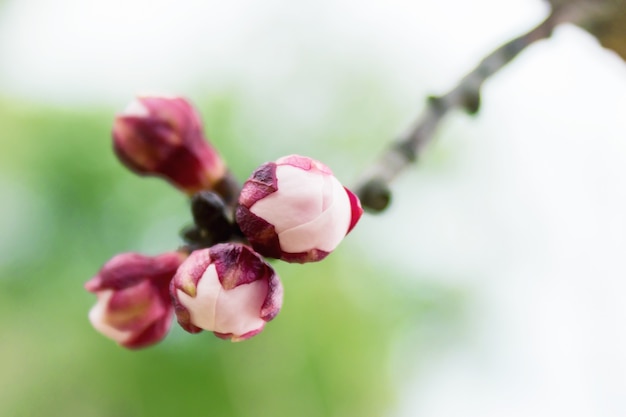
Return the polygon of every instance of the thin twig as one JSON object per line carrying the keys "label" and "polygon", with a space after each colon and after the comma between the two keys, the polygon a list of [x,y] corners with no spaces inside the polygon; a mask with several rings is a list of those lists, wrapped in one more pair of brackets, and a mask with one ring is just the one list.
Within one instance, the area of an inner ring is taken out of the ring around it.
{"label": "thin twig", "polygon": [[460,108],[471,114],[477,113],[480,106],[480,91],[483,84],[486,80],[512,60],[527,47],[537,41],[549,37],[557,24],[564,22],[560,9],[550,14],[543,22],[528,32],[504,44],[487,56],[451,90],[442,96],[432,96],[428,98],[424,111],[405,134],[400,137],[380,158],[372,167],[365,172],[355,189],[364,207],[370,211],[377,212],[384,210],[389,203],[391,194],[389,188],[391,181],[397,177],[400,172],[416,161],[422,150],[432,139],[435,131],[444,117],[453,109]]}

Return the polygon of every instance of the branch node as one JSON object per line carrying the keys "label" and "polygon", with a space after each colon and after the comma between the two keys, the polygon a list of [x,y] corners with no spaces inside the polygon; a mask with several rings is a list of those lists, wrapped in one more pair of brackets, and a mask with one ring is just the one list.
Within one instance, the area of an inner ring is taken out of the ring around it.
{"label": "branch node", "polygon": [[426,99],[427,104],[431,109],[437,113],[442,114],[446,112],[447,111],[447,107],[444,100],[441,96],[429,95]]}
{"label": "branch node", "polygon": [[394,147],[393,145],[393,150],[397,153],[404,159],[408,162],[412,163],[416,162],[417,158],[417,151],[413,145],[409,143],[403,142],[398,142]]}
{"label": "branch node", "polygon": [[379,178],[373,178],[366,183],[357,190],[357,194],[365,210],[374,213],[379,213],[386,209],[390,203],[391,199],[391,191],[388,186],[387,182]]}
{"label": "branch node", "polygon": [[468,90],[464,92],[462,101],[461,105],[468,115],[475,115],[479,112],[481,104],[481,97],[479,91],[472,91]]}

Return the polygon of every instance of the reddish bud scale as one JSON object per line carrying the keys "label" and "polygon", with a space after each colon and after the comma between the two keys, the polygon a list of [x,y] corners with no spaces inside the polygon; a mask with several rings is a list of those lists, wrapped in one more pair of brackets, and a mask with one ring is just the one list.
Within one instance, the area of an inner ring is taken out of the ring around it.
{"label": "reddish bud scale", "polygon": [[242,232],[248,239],[254,249],[265,256],[280,259],[282,253],[279,241],[278,236],[273,225],[252,213],[250,209],[255,202],[260,200],[273,193],[277,190],[277,180],[275,175],[276,165],[274,162],[269,162],[262,165],[254,171],[243,187],[239,197],[239,205],[236,211],[236,218]]}
{"label": "reddish bud scale", "polygon": [[350,233],[354,227],[355,227],[363,213],[363,209],[360,202],[359,198],[351,191],[348,188],[344,187],[349,199],[351,210],[350,223],[346,234]]}
{"label": "reddish bud scale", "polygon": [[176,271],[186,256],[179,252],[171,252],[152,257],[136,253],[127,253],[119,254],[110,259],[102,268],[98,274],[85,284],[85,288],[90,292],[94,292],[106,289],[111,289],[116,290],[128,288],[141,282],[147,280],[160,287],[164,284],[168,284]]}

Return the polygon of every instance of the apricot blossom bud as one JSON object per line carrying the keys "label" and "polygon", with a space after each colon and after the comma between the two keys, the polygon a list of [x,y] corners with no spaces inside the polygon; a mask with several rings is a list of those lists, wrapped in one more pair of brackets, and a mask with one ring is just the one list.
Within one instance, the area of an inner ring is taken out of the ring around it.
{"label": "apricot blossom bud", "polygon": [[116,117],[112,131],[114,151],[122,163],[132,171],[140,175],[155,176],[163,178],[190,195],[200,190],[217,188],[227,173],[226,166],[216,151],[205,138],[200,116],[188,101],[179,97],[139,97],[130,103],[124,112]]}
{"label": "apricot blossom bud", "polygon": [[170,292],[179,324],[189,333],[197,333],[203,330],[213,331],[216,336],[234,341],[246,340],[262,331],[266,323],[277,315],[282,305],[283,290],[281,282],[270,265],[249,247],[238,243],[223,243],[208,248],[194,251],[178,270],[170,286]]}
{"label": "apricot blossom bud", "polygon": [[307,157],[292,155],[262,165],[256,169],[244,185],[239,197],[239,205],[236,212],[236,221],[254,249],[264,256],[281,259],[286,261],[303,263],[321,260],[334,250],[344,237],[355,226],[363,212],[358,197],[341,185],[329,168],[320,162]]}
{"label": "apricot blossom bud", "polygon": [[170,252],[154,257],[150,257],[135,253],[124,253],[115,256],[104,265],[97,275],[84,285],[87,290],[97,295],[97,302],[89,314],[89,319],[94,328],[104,335],[125,347],[132,349],[147,347],[160,341],[165,337],[171,325],[173,309],[169,295],[169,283],[186,255],[176,252]]}

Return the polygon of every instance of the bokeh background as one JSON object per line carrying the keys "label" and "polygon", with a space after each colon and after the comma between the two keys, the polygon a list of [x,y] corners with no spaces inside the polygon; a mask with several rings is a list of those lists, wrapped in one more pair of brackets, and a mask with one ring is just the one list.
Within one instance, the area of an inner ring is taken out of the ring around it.
{"label": "bokeh background", "polygon": [[341,417],[365,416],[624,416],[626,405],[626,64],[579,29],[562,26],[551,39],[533,46],[485,85],[480,115],[451,114],[420,161],[394,185],[394,203],[384,215],[366,216],[331,258],[311,266],[275,264],[287,291],[283,311],[260,336],[236,345],[205,334],[191,336],[176,328],[161,345],[131,353],[98,335],[85,317],[95,298],[81,287],[115,252],[132,251],[155,254],[178,246],[178,230],[189,221],[187,200],[161,181],[134,177],[114,159],[110,144],[111,120],[137,92],[159,92],[186,95],[198,105],[211,138],[242,181],[258,164],[294,152],[324,160],[348,186],[419,112],[427,94],[444,92],[492,48],[538,23],[548,11],[540,0],[446,0],[188,1],[153,0],[0,0],[0,416],[154,417],[158,416]]}

